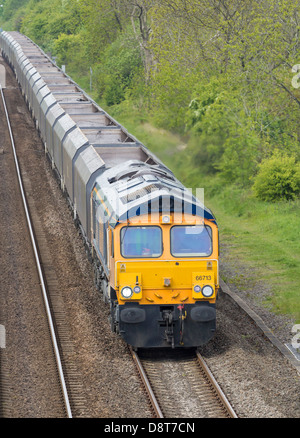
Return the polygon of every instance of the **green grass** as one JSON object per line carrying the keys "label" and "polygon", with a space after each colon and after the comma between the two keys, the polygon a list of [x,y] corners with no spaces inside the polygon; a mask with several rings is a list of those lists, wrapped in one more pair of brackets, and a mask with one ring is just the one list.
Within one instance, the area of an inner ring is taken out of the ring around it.
{"label": "green grass", "polygon": [[[233,265],[237,261],[245,266],[247,273],[247,278],[242,274],[236,276],[235,281],[237,287],[246,288],[248,284],[255,284],[258,280],[266,284],[272,292],[265,300],[265,304],[276,312],[290,315],[300,322],[300,201],[290,202],[281,202],[274,204],[260,201],[254,198],[250,190],[242,189],[235,186],[225,186],[217,177],[201,175],[200,170],[194,168],[187,160],[189,150],[187,146],[188,140],[170,132],[154,127],[144,113],[124,103],[118,106],[107,108],[98,98],[98,103],[102,107],[164,162],[186,186],[191,188],[204,187],[205,191],[205,203],[215,214],[220,230],[220,240],[230,253],[229,257]],[[91,95],[96,101],[98,97]]]}
{"label": "green grass", "polygon": [[299,222],[300,202],[289,203],[284,201],[277,204],[264,203],[255,199],[249,194],[245,197],[244,192],[228,187],[221,193],[208,197],[208,202],[216,215],[220,229],[220,236],[224,243],[230,245],[230,258],[246,264],[253,272],[253,279],[261,280],[272,289],[272,294],[266,298],[266,304],[271,305],[274,311],[294,316],[296,320],[300,322],[300,231]]}

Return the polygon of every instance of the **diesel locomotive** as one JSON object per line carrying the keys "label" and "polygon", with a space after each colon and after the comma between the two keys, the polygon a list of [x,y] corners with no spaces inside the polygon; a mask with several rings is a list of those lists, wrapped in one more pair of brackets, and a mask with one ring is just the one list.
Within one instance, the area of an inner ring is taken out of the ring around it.
{"label": "diesel locomotive", "polygon": [[121,336],[127,343],[135,348],[169,347],[174,348],[197,347],[205,344],[213,337],[216,327],[216,301],[219,285],[218,261],[219,253],[218,227],[214,216],[174,175],[160,160],[122,126],[102,109],[31,40],[18,32],[0,32],[0,45],[3,56],[13,69],[42,140],[46,151],[72,209],[75,221],[81,232],[88,255],[93,264],[96,287],[102,292],[104,300],[110,307],[111,328]]}

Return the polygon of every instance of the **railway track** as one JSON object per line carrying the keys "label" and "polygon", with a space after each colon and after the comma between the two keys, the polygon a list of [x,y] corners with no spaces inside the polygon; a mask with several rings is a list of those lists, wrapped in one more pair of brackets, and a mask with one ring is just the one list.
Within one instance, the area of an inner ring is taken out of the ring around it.
{"label": "railway track", "polygon": [[154,412],[155,416],[159,418],[238,418],[217,382],[200,354],[194,351],[175,351],[149,352],[145,351],[138,354],[131,349],[131,353],[146,390]]}
{"label": "railway track", "polygon": [[[55,324],[52,317],[51,304],[48,297],[47,282],[44,273],[44,268],[41,263],[39,251],[34,228],[32,224],[30,209],[26,197],[25,190],[18,160],[14,139],[13,130],[11,124],[6,102],[3,90],[0,84],[1,106],[4,111],[12,152],[14,159],[16,173],[26,219],[27,227],[30,238],[32,249],[34,255],[36,268],[39,280],[45,312],[47,317],[48,329],[50,334],[49,341],[52,345],[53,355],[55,359],[55,367],[57,371],[57,379],[58,379],[61,392],[61,399],[57,402],[63,404],[62,411],[67,418],[72,418],[72,412],[63,365],[61,357],[60,348],[55,328]],[[2,386],[7,387],[9,386],[9,382],[2,382]],[[9,397],[9,390],[6,392]],[[29,253],[25,255],[29,258]],[[45,349],[49,347],[48,344]]]}

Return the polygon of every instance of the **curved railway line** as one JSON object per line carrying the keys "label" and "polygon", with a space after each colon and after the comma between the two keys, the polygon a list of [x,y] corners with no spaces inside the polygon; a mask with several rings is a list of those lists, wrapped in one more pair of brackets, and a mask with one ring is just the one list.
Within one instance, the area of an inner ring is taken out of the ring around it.
{"label": "curved railway line", "polygon": [[[27,201],[19,165],[14,139],[13,131],[11,125],[4,94],[2,87],[0,84],[1,106],[4,114],[14,159],[16,173],[24,210],[24,213],[26,217],[27,229],[29,234],[35,261],[35,264],[40,284],[41,291],[43,298],[43,302],[48,323],[48,327],[50,334],[49,343],[51,343],[57,371],[57,376],[62,396],[62,400],[58,400],[58,403],[62,401],[63,405],[62,409],[63,415],[72,418],[72,412],[66,382],[60,351],[59,344],[56,333],[48,296],[48,291],[47,284],[40,259],[39,250],[31,219],[31,213]],[[48,344],[45,349],[50,347]],[[2,119],[4,119],[3,114],[2,115]]]}
{"label": "curved railway line", "polygon": [[[157,352],[141,351],[137,353],[130,349],[133,358],[146,390],[156,418],[176,418],[193,416],[199,418],[237,418],[236,414],[201,355],[196,350],[178,351],[168,351]],[[174,386],[181,391],[182,396],[181,400],[178,400],[174,391]]]}

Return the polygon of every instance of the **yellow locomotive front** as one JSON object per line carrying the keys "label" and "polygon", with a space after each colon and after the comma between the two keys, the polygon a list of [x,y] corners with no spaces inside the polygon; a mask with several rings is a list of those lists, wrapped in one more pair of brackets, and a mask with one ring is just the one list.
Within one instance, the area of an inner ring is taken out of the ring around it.
{"label": "yellow locomotive front", "polygon": [[203,345],[211,339],[215,332],[216,320],[215,302],[218,290],[218,229],[214,220],[200,218],[187,214],[183,215],[175,212],[169,214],[159,214],[155,220],[146,215],[132,217],[125,223],[119,223],[114,230],[114,270],[112,279],[116,295],[116,300],[113,312],[113,317],[116,328],[127,343],[137,348],[166,347],[195,347]]}

